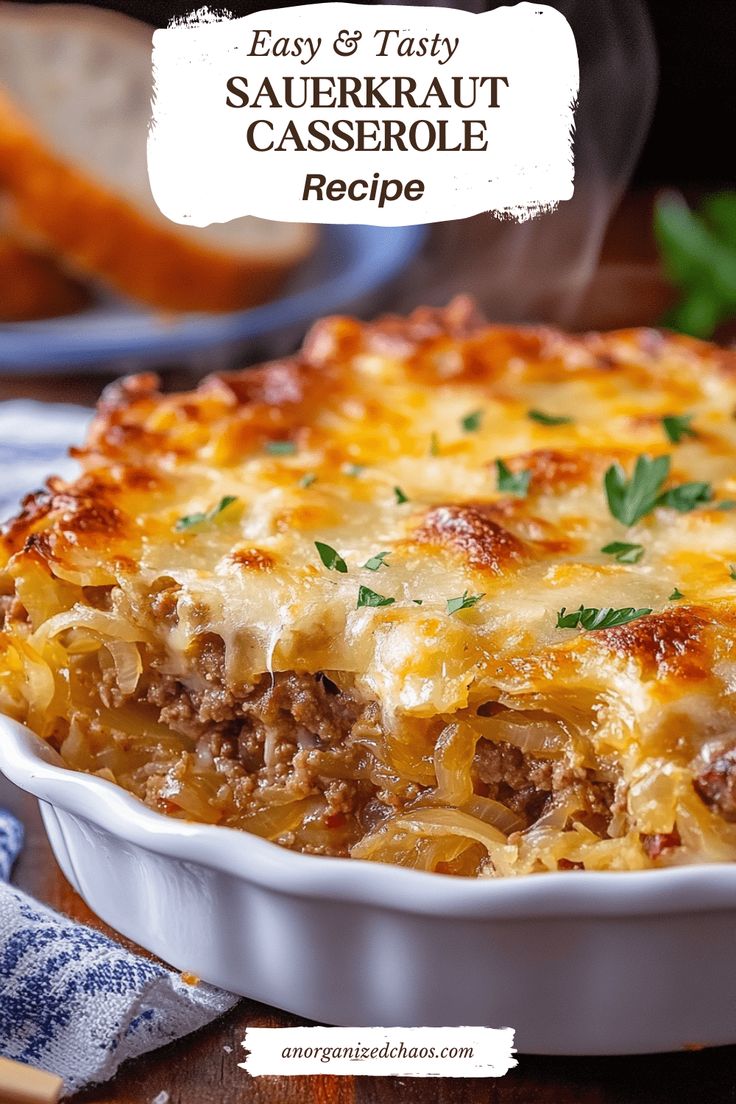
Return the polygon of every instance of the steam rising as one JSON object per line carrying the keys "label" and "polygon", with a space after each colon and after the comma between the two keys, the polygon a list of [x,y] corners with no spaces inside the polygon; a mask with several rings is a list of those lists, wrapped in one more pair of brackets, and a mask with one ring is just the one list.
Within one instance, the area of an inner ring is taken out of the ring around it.
{"label": "steam rising", "polygon": [[[567,327],[574,324],[577,308],[596,268],[607,223],[631,177],[652,117],[657,85],[657,60],[652,30],[642,0],[546,0],[566,16],[576,36],[580,65],[580,96],[576,116],[575,147],[575,196],[555,211],[523,224],[500,222],[488,214],[437,226],[429,253],[405,282],[395,309],[406,310],[423,302],[440,305],[462,290],[472,293],[489,318],[510,322],[551,321]],[[465,3],[464,7],[478,12],[501,4]]]}

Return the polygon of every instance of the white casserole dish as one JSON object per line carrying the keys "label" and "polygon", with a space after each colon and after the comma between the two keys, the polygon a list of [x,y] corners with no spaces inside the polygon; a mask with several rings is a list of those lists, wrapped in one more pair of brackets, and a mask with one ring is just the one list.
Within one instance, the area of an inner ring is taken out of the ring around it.
{"label": "white casserole dish", "polygon": [[569,872],[498,880],[459,879],[360,861],[300,855],[241,831],[167,819],[108,781],[64,768],[55,751],[20,724],[0,716],[0,767],[9,779],[38,798],[51,845],[64,874],[90,907],[108,924],[173,965],[214,984],[315,1020],[344,1025],[467,1025],[514,1026],[518,1051],[543,1054],[627,1054],[736,1043],[736,867],[729,864],[626,873]]}

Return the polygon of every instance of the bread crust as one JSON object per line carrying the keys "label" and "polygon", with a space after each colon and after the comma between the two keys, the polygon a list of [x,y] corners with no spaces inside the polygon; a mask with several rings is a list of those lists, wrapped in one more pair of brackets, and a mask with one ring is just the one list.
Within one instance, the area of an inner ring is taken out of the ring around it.
{"label": "bread crust", "polygon": [[[251,307],[274,297],[293,268],[309,253],[315,236],[313,229],[305,226],[294,248],[275,257],[258,251],[235,253],[209,244],[196,231],[150,217],[101,180],[56,153],[7,92],[0,87],[0,185],[11,195],[19,227],[42,249],[59,255],[73,272],[102,281],[121,294],[161,310],[223,312]],[[3,20],[78,22],[80,29],[99,23],[107,35],[131,36],[150,48],[149,27],[115,13],[48,4],[39,10],[27,5],[0,5]]]}
{"label": "bread crust", "polygon": [[30,247],[11,233],[0,228],[0,322],[28,321],[74,313],[84,307],[89,301],[89,294],[83,286],[60,269],[51,257]]}

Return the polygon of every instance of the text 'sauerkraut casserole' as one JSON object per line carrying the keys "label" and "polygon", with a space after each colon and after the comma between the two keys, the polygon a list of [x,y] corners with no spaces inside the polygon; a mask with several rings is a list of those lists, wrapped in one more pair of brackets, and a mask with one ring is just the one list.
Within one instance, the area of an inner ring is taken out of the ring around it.
{"label": "text 'sauerkraut casserole'", "polygon": [[246,829],[296,850],[377,860],[448,873],[491,876],[560,869],[623,869],[736,858],[736,508],[736,354],[648,329],[578,337],[550,330],[487,327],[464,301],[366,325],[341,317],[317,324],[299,355],[254,371],[212,377],[189,394],[161,395],[153,376],[131,378],[105,394],[74,484],[52,479],[7,527],[1,553],[0,707],[50,741],[70,766],[111,779],[167,815]]}

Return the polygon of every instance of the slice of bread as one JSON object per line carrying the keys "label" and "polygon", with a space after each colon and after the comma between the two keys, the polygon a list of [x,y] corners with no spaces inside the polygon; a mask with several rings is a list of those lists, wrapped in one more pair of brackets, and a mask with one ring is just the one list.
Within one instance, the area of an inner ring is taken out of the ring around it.
{"label": "slice of bread", "polygon": [[0,216],[0,322],[25,321],[74,313],[89,303],[90,295],[82,285],[60,269],[52,257],[33,248],[16,236],[12,229],[4,224]]}
{"label": "slice of bread", "polygon": [[74,269],[102,281],[118,292],[161,309],[223,311],[250,306],[272,297],[293,267],[307,255],[316,237],[313,227],[246,218],[202,229],[174,225],[159,212],[151,195],[146,166],[146,146],[151,94],[151,27],[120,14],[78,5],[0,3],[0,184],[11,195],[19,224],[42,245],[60,254]]}

